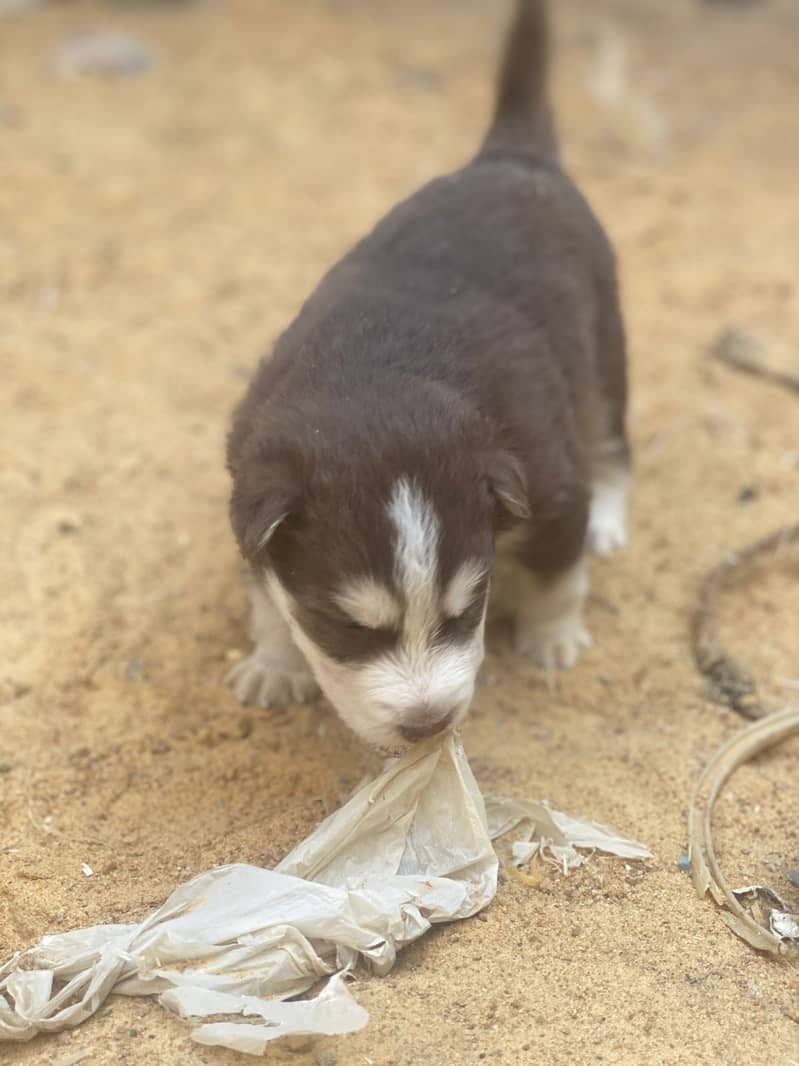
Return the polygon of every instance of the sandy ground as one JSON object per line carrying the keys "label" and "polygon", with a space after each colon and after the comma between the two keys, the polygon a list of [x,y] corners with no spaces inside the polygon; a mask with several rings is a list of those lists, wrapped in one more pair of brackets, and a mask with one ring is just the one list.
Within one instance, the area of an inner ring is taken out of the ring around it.
{"label": "sandy ground", "polygon": [[[506,10],[467,0],[391,4],[384,0],[234,0],[159,10],[119,4],[61,3],[0,24],[0,355],[2,359],[0,609],[0,959],[51,931],[142,916],[192,873],[233,860],[272,865],[375,764],[324,706],[258,713],[239,708],[221,678],[245,645],[245,596],[227,518],[222,435],[250,368],[323,270],[397,198],[467,157],[482,130],[497,36]],[[690,786],[709,755],[741,722],[708,699],[691,663],[686,624],[699,575],[723,552],[796,518],[799,487],[799,400],[786,391],[739,376],[708,359],[708,344],[729,323],[799,346],[798,63],[799,7],[791,0],[745,9],[652,0],[560,1],[556,94],[567,158],[620,249],[631,343],[637,483],[629,551],[595,567],[589,618],[596,646],[551,695],[537,672],[496,643],[464,738],[483,789],[531,796],[612,824],[649,843],[656,857],[642,869],[598,858],[566,880],[548,871],[539,890],[506,881],[484,918],[437,930],[407,952],[387,979],[361,977],[355,992],[373,1015],[368,1029],[350,1038],[270,1053],[273,1062],[410,1066],[421,1063],[788,1065],[799,1059],[799,985],[795,971],[759,956],[732,935],[679,869]],[[716,821],[723,864],[733,882],[767,881],[790,897],[786,869],[799,866],[799,743],[790,743],[741,770],[721,797]],[[192,1044],[186,1026],[149,1001],[113,999],[77,1031],[2,1051],[11,1064],[90,1063],[231,1063],[251,1060]],[[724,599],[723,629],[733,651],[747,655],[775,702],[789,697],[778,679],[799,677],[799,602],[795,556]],[[70,32],[101,26],[131,28],[157,49],[157,63],[142,76],[114,82],[58,77],[51,52]]]}

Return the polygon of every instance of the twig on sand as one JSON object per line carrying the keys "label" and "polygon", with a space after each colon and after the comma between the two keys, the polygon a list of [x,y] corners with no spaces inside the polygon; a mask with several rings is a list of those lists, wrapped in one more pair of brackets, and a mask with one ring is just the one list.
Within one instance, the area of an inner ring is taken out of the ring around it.
{"label": "twig on sand", "polygon": [[[747,718],[757,719],[724,743],[714,755],[697,781],[689,808],[688,823],[689,867],[694,887],[701,898],[708,892],[723,910],[722,918],[735,933],[756,949],[799,962],[799,938],[795,934],[795,921],[775,894],[761,885],[736,892],[730,889],[716,859],[712,830],[712,815],[715,802],[724,784],[737,768],[755,755],[799,733],[799,706],[777,710],[767,706],[758,694],[756,684],[748,670],[725,652],[720,642],[716,619],[716,608],[720,592],[764,558],[789,545],[799,543],[799,524],[794,524],[727,555],[707,574],[701,585],[692,621],[692,647],[697,667],[709,682],[713,696]],[[767,918],[760,922],[743,906],[742,900],[752,894],[767,897],[778,906],[769,908]]]}
{"label": "twig on sand", "polygon": [[799,393],[799,356],[797,356],[797,373],[768,364],[766,350],[759,340],[746,331],[735,327],[731,327],[724,330],[711,347],[711,353],[720,361],[733,369]]}
{"label": "twig on sand", "polygon": [[765,927],[749,914],[729,887],[716,858],[712,833],[712,812],[718,794],[734,770],[755,755],[799,733],[799,707],[790,707],[770,714],[734,735],[716,752],[697,782],[689,809],[688,830],[690,868],[693,883],[700,898],[709,892],[717,904],[726,909],[722,916],[727,925],[739,936],[756,949],[799,962],[799,940]]}
{"label": "twig on sand", "polygon": [[799,541],[799,523],[783,528],[754,543],[728,553],[705,577],[701,583],[692,620],[692,650],[697,667],[709,683],[713,698],[749,719],[759,719],[769,712],[759,696],[756,683],[748,669],[725,651],[720,642],[716,614],[716,608],[720,594],[734,580],[739,578],[765,557]]}

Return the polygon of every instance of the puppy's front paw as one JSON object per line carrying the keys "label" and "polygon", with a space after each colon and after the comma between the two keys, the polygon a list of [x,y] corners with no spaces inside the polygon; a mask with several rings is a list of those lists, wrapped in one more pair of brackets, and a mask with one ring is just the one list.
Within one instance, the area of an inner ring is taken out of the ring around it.
{"label": "puppy's front paw", "polygon": [[596,514],[592,514],[589,523],[587,535],[588,548],[595,556],[607,556],[625,548],[627,541],[626,523],[622,515],[606,512],[600,512]]}
{"label": "puppy's front paw", "polygon": [[285,664],[257,649],[252,654],[235,665],[227,675],[226,681],[232,688],[239,702],[245,705],[254,705],[266,708],[274,706],[284,706],[289,704],[310,702],[318,696],[320,690],[311,673],[304,664]]}
{"label": "puppy's front paw", "polygon": [[572,616],[550,623],[542,624],[520,623],[517,628],[515,642],[515,650],[519,653],[531,658],[537,666],[547,671],[558,669],[569,669],[575,665],[581,650],[589,648],[592,643],[590,635],[578,616]]}

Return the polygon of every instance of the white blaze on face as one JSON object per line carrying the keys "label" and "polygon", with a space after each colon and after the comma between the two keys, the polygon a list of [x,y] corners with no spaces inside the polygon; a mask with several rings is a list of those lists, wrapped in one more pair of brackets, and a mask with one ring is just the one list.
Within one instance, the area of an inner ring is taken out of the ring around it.
{"label": "white blaze on face", "polygon": [[367,699],[385,709],[390,723],[397,729],[409,714],[418,720],[419,713],[426,710],[433,720],[452,714],[456,722],[464,716],[472,697],[476,674],[483,657],[483,621],[469,641],[455,644],[435,644],[438,630],[443,618],[460,614],[471,601],[464,598],[476,588],[472,565],[464,579],[454,578],[441,602],[438,579],[440,527],[437,515],[418,487],[404,478],[395,484],[387,511],[394,529],[394,579],[402,597],[404,608],[398,648],[361,668],[361,682]]}
{"label": "white blaze on face", "polygon": [[484,615],[470,640],[449,644],[436,644],[440,622],[461,613],[471,602],[483,572],[476,562],[466,562],[451,580],[441,599],[438,580],[440,525],[436,514],[417,486],[403,478],[395,484],[386,509],[394,530],[393,551],[394,580],[400,597],[370,577],[344,581],[336,596],[336,602],[353,620],[368,627],[398,629],[397,647],[365,663],[340,663],[325,655],[297,624],[291,598],[274,574],[267,574],[267,582],[272,595],[327,697],[332,701],[343,720],[364,739],[379,746],[394,747],[403,743],[398,729],[411,718],[418,724],[419,712],[426,710],[434,720],[452,714],[455,724],[465,716],[473,694],[476,675],[483,657]]}
{"label": "white blaze on face", "polygon": [[403,644],[406,655],[423,654],[430,643],[439,619],[437,580],[439,536],[439,522],[431,506],[413,484],[403,479],[396,483],[387,510],[395,530],[394,555],[394,576],[405,602],[403,625]]}

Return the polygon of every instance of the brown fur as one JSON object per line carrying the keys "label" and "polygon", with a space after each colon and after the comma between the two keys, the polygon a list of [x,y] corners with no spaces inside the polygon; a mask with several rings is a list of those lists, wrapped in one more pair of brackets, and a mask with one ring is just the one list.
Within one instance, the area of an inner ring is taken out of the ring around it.
{"label": "brown fur", "polygon": [[[393,482],[402,475],[417,482],[441,519],[441,583],[469,556],[492,562],[494,532],[504,523],[527,521],[519,556],[536,575],[549,578],[572,566],[584,550],[592,468],[609,447],[624,462],[625,354],[613,252],[590,208],[558,162],[551,118],[544,94],[546,9],[539,1],[521,0],[508,42],[494,121],[478,155],[460,170],[429,183],[394,209],[325,276],[257,372],[235,416],[227,453],[233,482],[231,521],[243,554],[256,565],[269,565],[297,603],[301,624],[328,653],[341,660],[366,658],[391,638],[349,631],[329,597],[342,575],[367,573],[392,586],[391,534],[384,506]],[[285,515],[267,546],[260,547],[265,531]]]}

